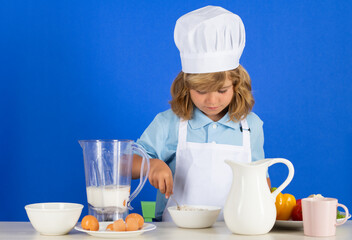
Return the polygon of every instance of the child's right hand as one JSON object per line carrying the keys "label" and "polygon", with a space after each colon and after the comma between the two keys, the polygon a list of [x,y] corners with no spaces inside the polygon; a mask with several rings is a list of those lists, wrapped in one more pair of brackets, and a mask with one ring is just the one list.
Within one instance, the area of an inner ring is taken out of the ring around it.
{"label": "child's right hand", "polygon": [[164,194],[167,199],[173,194],[173,179],[171,170],[165,162],[159,159],[150,159],[150,169],[148,178],[151,185],[160,190],[161,193]]}

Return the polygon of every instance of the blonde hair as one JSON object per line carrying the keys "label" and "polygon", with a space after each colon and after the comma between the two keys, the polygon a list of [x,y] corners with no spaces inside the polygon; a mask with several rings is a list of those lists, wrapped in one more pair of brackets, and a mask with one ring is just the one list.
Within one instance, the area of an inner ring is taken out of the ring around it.
{"label": "blonde hair", "polygon": [[231,121],[237,122],[245,118],[251,111],[255,102],[251,90],[251,80],[246,70],[240,65],[235,69],[223,72],[194,74],[189,74],[181,71],[172,83],[171,90],[172,100],[169,102],[174,113],[181,118],[188,120],[192,118],[194,106],[190,96],[190,89],[209,92],[217,91],[223,87],[226,79],[232,80],[234,94],[233,98],[228,107],[229,116]]}

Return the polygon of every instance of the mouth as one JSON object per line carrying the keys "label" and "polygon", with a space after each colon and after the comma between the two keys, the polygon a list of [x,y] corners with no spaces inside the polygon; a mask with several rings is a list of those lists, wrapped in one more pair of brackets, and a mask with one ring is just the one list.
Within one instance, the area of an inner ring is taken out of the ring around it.
{"label": "mouth", "polygon": [[207,109],[212,110],[216,110],[220,107],[206,107]]}

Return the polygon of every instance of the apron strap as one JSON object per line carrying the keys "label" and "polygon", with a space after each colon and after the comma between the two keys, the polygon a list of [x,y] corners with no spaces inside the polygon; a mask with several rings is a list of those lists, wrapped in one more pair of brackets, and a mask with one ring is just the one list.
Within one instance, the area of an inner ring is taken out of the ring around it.
{"label": "apron strap", "polygon": [[178,138],[178,145],[184,146],[186,144],[187,138],[187,131],[188,121],[183,119],[180,119],[179,125]]}
{"label": "apron strap", "polygon": [[250,135],[250,129],[246,120],[247,119],[245,119],[241,121],[241,125],[240,127],[242,132],[243,138],[243,145],[246,152],[248,152],[248,162],[250,162],[252,161],[251,152]]}

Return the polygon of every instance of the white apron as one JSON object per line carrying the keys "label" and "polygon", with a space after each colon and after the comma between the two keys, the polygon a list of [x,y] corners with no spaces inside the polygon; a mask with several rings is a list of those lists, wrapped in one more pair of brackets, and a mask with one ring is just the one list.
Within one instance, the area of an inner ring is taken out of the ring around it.
{"label": "white apron", "polygon": [[[251,162],[250,135],[248,125],[246,120],[241,121],[241,125],[243,130],[243,146],[239,146],[211,143],[202,143],[186,142],[188,121],[181,120],[179,127],[178,144],[176,154],[176,165],[173,190],[173,196],[180,205],[206,205],[221,206],[222,208],[217,221],[223,221],[223,210],[232,182],[232,173],[231,169],[224,161],[225,159],[243,162]],[[162,221],[171,221],[171,217],[167,208],[174,205],[173,201],[168,201],[162,216]]]}

